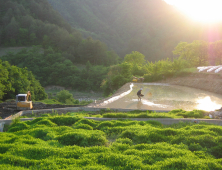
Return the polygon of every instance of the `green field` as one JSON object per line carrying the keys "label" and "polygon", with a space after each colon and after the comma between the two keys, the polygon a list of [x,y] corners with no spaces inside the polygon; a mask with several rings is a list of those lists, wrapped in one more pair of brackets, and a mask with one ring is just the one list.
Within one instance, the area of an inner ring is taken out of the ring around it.
{"label": "green field", "polygon": [[203,123],[198,124],[188,123],[182,123],[169,126],[165,126],[158,122],[154,121],[136,121],[126,120],[104,121],[98,121],[90,120],[75,116],[55,116],[46,118],[41,117],[31,121],[21,122],[14,120],[13,124],[9,127],[7,132],[0,133],[0,169],[14,170],[43,169],[47,170],[58,169],[115,169],[130,169],[158,170],[167,169],[194,169],[205,170],[209,169],[216,170],[222,169],[222,144],[222,127]]}

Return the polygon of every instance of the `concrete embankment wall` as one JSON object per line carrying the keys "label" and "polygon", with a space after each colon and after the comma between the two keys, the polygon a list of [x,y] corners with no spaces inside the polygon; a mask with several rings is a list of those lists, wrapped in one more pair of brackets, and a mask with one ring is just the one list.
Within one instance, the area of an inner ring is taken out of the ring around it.
{"label": "concrete embankment wall", "polygon": [[[0,123],[2,121],[8,122],[13,119],[18,118],[21,116],[31,115],[36,116],[34,115],[39,115],[47,113],[52,113],[65,114],[69,112],[76,112],[83,111],[94,112],[98,112],[102,110],[107,110],[107,108],[103,108],[85,107],[68,107],[66,108],[59,108],[49,109],[33,110],[29,110],[21,111],[16,114],[9,117],[5,119],[0,119]],[[127,112],[132,111],[132,109],[110,109],[114,112]],[[149,111],[162,112],[168,112],[167,110],[165,111],[159,111],[151,110]],[[148,111],[146,110],[139,110],[142,111]]]}

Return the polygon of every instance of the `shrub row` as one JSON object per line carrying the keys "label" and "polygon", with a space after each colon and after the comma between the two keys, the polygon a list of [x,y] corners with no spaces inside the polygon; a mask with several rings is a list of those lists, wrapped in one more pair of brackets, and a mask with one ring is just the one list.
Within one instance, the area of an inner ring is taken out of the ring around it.
{"label": "shrub row", "polygon": [[163,126],[160,122],[152,121],[142,122],[126,120],[104,121],[100,122],[76,117],[70,117],[66,116],[62,117],[58,117],[42,118],[38,118],[32,121],[14,123],[9,129],[10,132],[0,133],[0,168],[3,169],[34,169],[124,169],[222,169],[222,156],[221,152],[222,146],[222,126],[211,125],[204,123],[197,124],[187,123],[182,123],[170,126]]}

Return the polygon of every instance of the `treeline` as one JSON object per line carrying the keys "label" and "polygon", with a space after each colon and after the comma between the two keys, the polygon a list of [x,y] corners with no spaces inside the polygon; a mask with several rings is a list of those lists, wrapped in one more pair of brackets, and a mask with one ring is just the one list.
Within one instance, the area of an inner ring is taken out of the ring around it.
{"label": "treeline", "polygon": [[42,100],[47,98],[47,94],[46,94],[44,89],[41,85],[38,80],[36,80],[34,75],[29,71],[25,68],[18,68],[20,67],[10,65],[7,61],[4,61],[0,60],[0,101],[3,100],[10,99],[14,99],[16,94],[23,93],[27,93],[27,91],[31,91],[32,95],[32,100]]}
{"label": "treeline", "polygon": [[187,72],[184,72],[184,69],[189,68],[201,66],[212,65],[222,65],[222,40],[213,42],[209,42],[198,40],[196,40],[191,43],[185,42],[180,42],[174,49],[173,53],[176,57],[173,60],[171,59],[160,60],[156,62],[150,62],[145,60],[145,56],[139,52],[135,51],[125,56],[124,60],[121,64],[115,65],[110,67],[110,70],[106,78],[102,83],[102,87],[106,95],[112,93],[126,83],[132,81],[133,76],[139,77],[143,77],[145,82],[151,82],[163,79],[174,76],[182,75],[183,74],[187,74]]}
{"label": "treeline", "polygon": [[84,63],[84,64],[88,61],[95,65],[110,65],[118,63],[119,57],[112,51],[108,51],[107,46],[103,43],[98,40],[94,40],[91,38],[83,39],[80,33],[72,28],[48,3],[47,0],[22,0],[24,1],[16,0],[0,0],[0,21],[1,25],[0,32],[0,46],[19,46],[40,45],[44,48],[52,47],[55,51],[60,53],[64,53],[63,56],[68,59],[72,62],[80,63]]}
{"label": "treeline", "polygon": [[81,90],[92,90],[96,91],[100,90],[100,86],[102,81],[108,73],[108,67],[100,65],[94,66],[88,61],[83,69],[79,69],[68,59],[61,53],[57,52],[51,48],[43,49],[38,46],[33,46],[33,48],[29,50],[25,48],[16,54],[13,53],[9,53],[1,58],[8,61],[13,65],[16,65],[22,68],[27,67],[29,71],[33,73],[43,86],[52,85],[57,85],[71,88]]}
{"label": "treeline", "polygon": [[188,61],[194,66],[216,65],[221,65],[222,63],[222,40],[217,41],[213,42],[209,42],[197,40],[196,40],[191,43],[185,42],[181,42],[175,47],[174,52],[173,50],[174,55],[178,55],[179,57],[184,59]]}
{"label": "treeline", "polygon": [[132,53],[125,56],[124,61],[120,64],[111,67],[106,79],[104,79],[101,86],[104,91],[104,94],[107,95],[114,92],[123,85],[128,82],[132,81],[132,77],[134,76],[139,77],[143,77],[145,82],[151,82],[171,77],[174,75],[178,75],[181,73],[180,71],[191,66],[189,62],[181,58],[175,59],[172,61],[169,59],[164,60],[160,60],[157,62],[149,62],[145,60],[145,56],[142,54],[136,51],[132,52]]}
{"label": "treeline", "polygon": [[203,41],[196,41],[191,42],[193,43],[182,42],[178,44],[173,52],[176,57],[172,60],[170,59],[160,60],[156,62],[150,62],[146,60],[144,55],[136,51],[126,55],[122,63],[108,67],[102,66],[94,66],[88,61],[84,69],[79,69],[69,60],[60,53],[56,52],[52,48],[48,48],[43,51],[43,49],[36,46],[30,50],[24,49],[17,54],[9,53],[1,59],[9,61],[12,64],[21,67],[27,67],[33,73],[43,86],[52,85],[58,85],[80,90],[92,90],[97,91],[102,89],[105,96],[109,95],[126,83],[131,81],[133,76],[139,77],[143,77],[145,82],[151,82],[182,74],[184,74],[183,69],[193,67],[208,65],[211,61],[217,64],[221,64],[222,60],[222,53],[221,51],[222,41],[218,41],[210,43]]}

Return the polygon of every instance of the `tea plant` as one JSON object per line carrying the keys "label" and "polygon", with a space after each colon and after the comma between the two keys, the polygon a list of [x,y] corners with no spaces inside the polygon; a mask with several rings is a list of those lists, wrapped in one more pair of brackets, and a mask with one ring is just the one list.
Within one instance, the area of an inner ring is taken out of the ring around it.
{"label": "tea plant", "polygon": [[220,126],[203,123],[196,124],[194,123],[181,123],[167,126],[155,121],[135,121],[127,120],[97,121],[85,119],[80,117],[62,116],[46,117],[37,118],[32,121],[20,122],[15,123],[8,127],[8,132],[0,133],[0,168],[5,169],[14,170],[43,169],[47,170],[56,169],[106,169],[116,169],[120,170],[133,169],[152,170],[173,169],[193,169],[218,170],[222,169],[222,157],[221,153],[222,145],[222,127]]}

